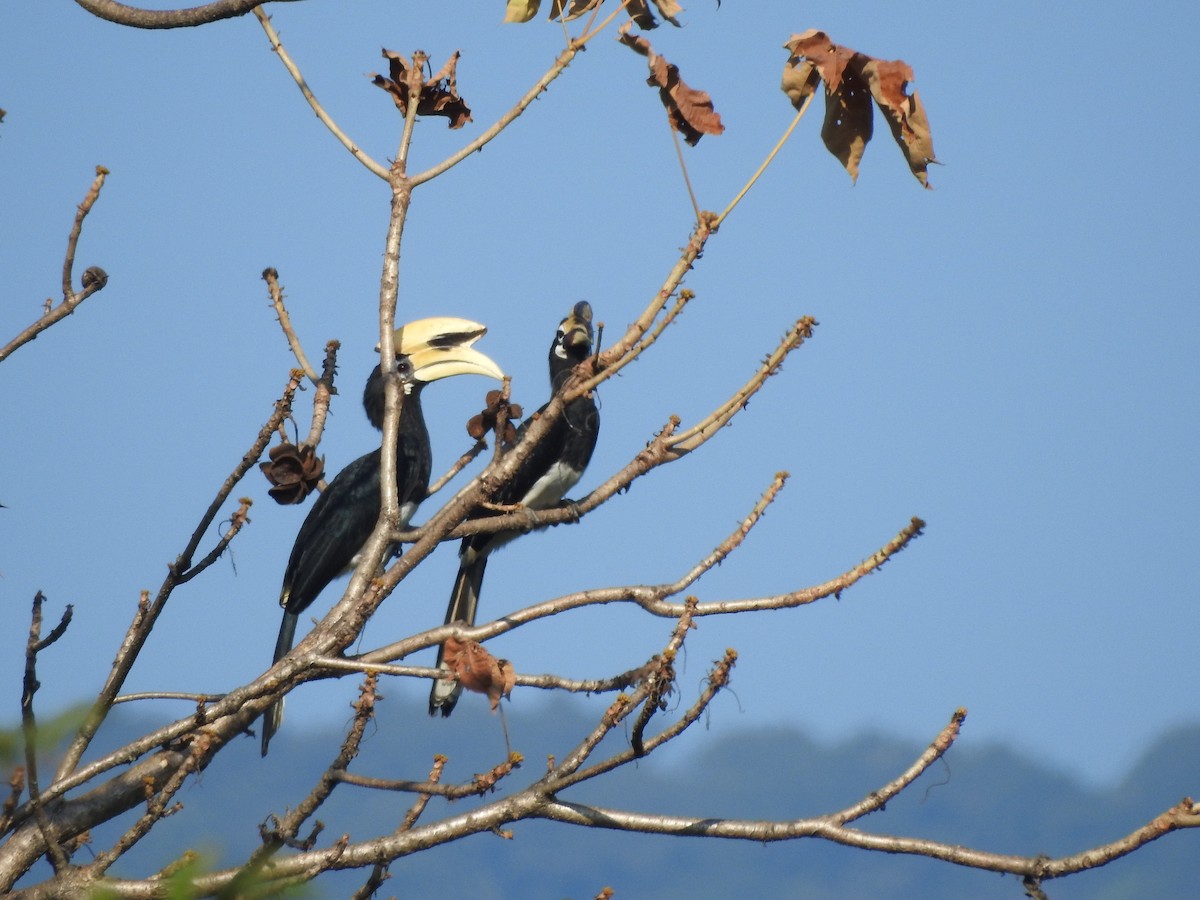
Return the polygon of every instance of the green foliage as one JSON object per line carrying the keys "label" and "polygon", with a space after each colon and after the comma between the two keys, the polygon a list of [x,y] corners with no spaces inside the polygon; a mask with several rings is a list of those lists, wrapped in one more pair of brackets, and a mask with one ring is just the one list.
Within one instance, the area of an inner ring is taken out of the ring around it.
{"label": "green foliage", "polygon": [[[35,746],[39,754],[52,750],[76,732],[86,717],[88,706],[77,704],[50,718],[39,716],[37,720],[37,731],[35,739]],[[11,728],[0,729],[0,766],[8,767],[24,761],[25,749],[25,741],[22,728],[18,726]]]}

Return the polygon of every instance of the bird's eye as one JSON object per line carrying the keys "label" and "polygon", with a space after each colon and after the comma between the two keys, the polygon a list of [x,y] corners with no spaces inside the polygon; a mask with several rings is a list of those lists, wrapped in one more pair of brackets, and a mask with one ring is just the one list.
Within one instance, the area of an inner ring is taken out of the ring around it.
{"label": "bird's eye", "polygon": [[401,357],[396,360],[396,370],[397,374],[403,377],[409,376],[412,372],[412,366],[410,360],[406,357]]}

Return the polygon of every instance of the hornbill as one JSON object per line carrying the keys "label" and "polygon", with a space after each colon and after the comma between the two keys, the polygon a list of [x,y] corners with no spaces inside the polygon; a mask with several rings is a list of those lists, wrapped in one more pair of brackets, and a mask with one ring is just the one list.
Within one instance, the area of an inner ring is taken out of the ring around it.
{"label": "hornbill", "polygon": [[[356,567],[361,549],[375,528],[381,510],[380,448],[347,464],[317,499],[298,532],[284,575],[279,601],[284,611],[273,659],[278,663],[291,649],[299,616],[331,581]],[[455,375],[476,374],[502,379],[504,375],[495,362],[470,346],[487,332],[483,325],[459,318],[435,317],[410,323],[395,331],[395,370],[403,395],[396,442],[396,475],[400,515],[399,528],[406,527],[415,510],[427,493],[431,469],[430,441],[420,404],[421,389],[430,382]],[[378,365],[367,379],[362,402],[370,424],[382,431],[385,407],[385,379]],[[263,714],[262,756],[266,756],[270,740],[282,721],[282,698]]]}
{"label": "hornbill", "polygon": [[[519,504],[534,510],[553,508],[579,480],[591,458],[599,433],[599,413],[593,396],[585,395],[571,400],[547,433],[518,468],[511,479],[492,499],[501,504]],[[471,535],[463,539],[460,550],[460,566],[449,601],[445,622],[474,624],[481,585],[488,557],[492,552],[517,537],[518,531]],[[580,301],[560,324],[549,352],[549,367],[552,395],[560,390],[575,367],[592,353],[593,340],[592,309],[586,301]],[[429,714],[449,717],[458,700],[462,688],[454,678],[434,681],[429,700]],[[517,431],[517,442],[523,439],[530,422],[547,409],[547,403]],[[437,666],[443,668],[444,646],[439,649]]]}

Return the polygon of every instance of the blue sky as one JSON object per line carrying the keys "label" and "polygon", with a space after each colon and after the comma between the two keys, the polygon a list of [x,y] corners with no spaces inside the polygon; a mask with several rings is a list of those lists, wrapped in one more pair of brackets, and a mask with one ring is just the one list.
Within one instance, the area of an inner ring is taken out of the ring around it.
{"label": "blue sky", "polygon": [[[872,729],[927,740],[963,705],[969,742],[1005,741],[1096,780],[1114,777],[1166,726],[1196,719],[1194,643],[1199,593],[1186,573],[1200,537],[1197,445],[1196,126],[1189,109],[1191,45],[1200,17],[1193,4],[1090,4],[1087,15],[1024,1],[996,10],[959,4],[793,3],[692,3],[683,29],[660,28],[648,36],[692,84],[710,92],[728,130],[686,153],[702,207],[723,209],[783,131],[793,114],[778,86],[788,35],[817,26],[845,45],[913,65],[941,161],[927,193],[912,179],[881,121],[854,186],[819,141],[819,107],[715,238],[687,282],[698,298],[655,350],[601,390],[604,433],[579,495],[626,463],[672,412],[693,423],[743,382],[792,321],[809,313],[821,322],[815,337],[719,439],[610,502],[579,525],[519,541],[491,562],[482,600],[485,615],[586,587],[673,580],[726,536],[780,469],[793,478],[747,545],[695,588],[701,599],[763,595],[821,582],[857,564],[918,514],[929,522],[925,537],[841,599],[794,611],[704,621],[690,643],[680,684],[687,700],[726,645],[740,650],[734,692],[712,709],[712,729],[790,724],[827,739]],[[108,289],[0,366],[5,427],[0,469],[0,602],[5,622],[0,677],[12,701],[0,722],[15,722],[28,606],[35,590],[76,608],[72,630],[41,662],[42,712],[88,697],[100,684],[142,588],[155,590],[207,503],[268,415],[293,363],[258,276],[267,265],[279,269],[294,322],[311,355],[340,338],[340,396],[321,448],[334,471],[377,441],[355,399],[373,358],[387,193],[316,121],[251,18],[164,34],[123,30],[66,3],[0,6],[0,272],[0,334],[6,339],[30,323],[56,289],[70,220],[99,163],[113,172],[86,228],[77,263],[109,271]],[[693,215],[643,59],[601,36],[505,136],[417,194],[403,249],[399,319],[457,313],[489,324],[481,347],[513,374],[514,397],[530,410],[546,399],[545,348],[572,302],[587,298],[613,335],[638,314],[673,265]],[[417,169],[436,163],[500,116],[549,65],[563,41],[556,24],[500,25],[501,8],[445,11],[436,22],[408,5],[364,0],[336,14],[322,2],[272,6],[283,40],[332,116],[380,161],[394,153],[401,119],[365,75],[385,67],[378,49],[427,50],[436,66],[459,48],[459,86],[476,119],[459,133],[422,120],[412,154]],[[129,682],[128,689],[225,690],[263,671],[278,627],[278,581],[304,510],[276,506],[255,474],[241,488],[257,502],[230,558],[177,592]],[[504,637],[492,646],[522,669],[594,678],[634,666],[663,644],[671,626],[630,608],[601,608]],[[366,631],[364,649],[440,621],[456,562],[448,546],[392,597]],[[469,444],[462,427],[489,385],[460,378],[425,393],[439,472]],[[289,727],[343,724],[353,683],[298,690],[289,701]],[[424,716],[423,687],[395,686],[396,710]]]}

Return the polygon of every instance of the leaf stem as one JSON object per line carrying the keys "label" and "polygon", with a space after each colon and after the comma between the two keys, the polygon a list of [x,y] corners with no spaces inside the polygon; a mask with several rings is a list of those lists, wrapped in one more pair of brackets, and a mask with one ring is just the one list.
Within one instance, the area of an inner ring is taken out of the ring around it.
{"label": "leaf stem", "polygon": [[726,208],[717,217],[714,224],[714,231],[740,202],[763,173],[790,137],[807,110],[814,95],[810,93],[805,99],[801,107],[781,138],[746,184]]}

